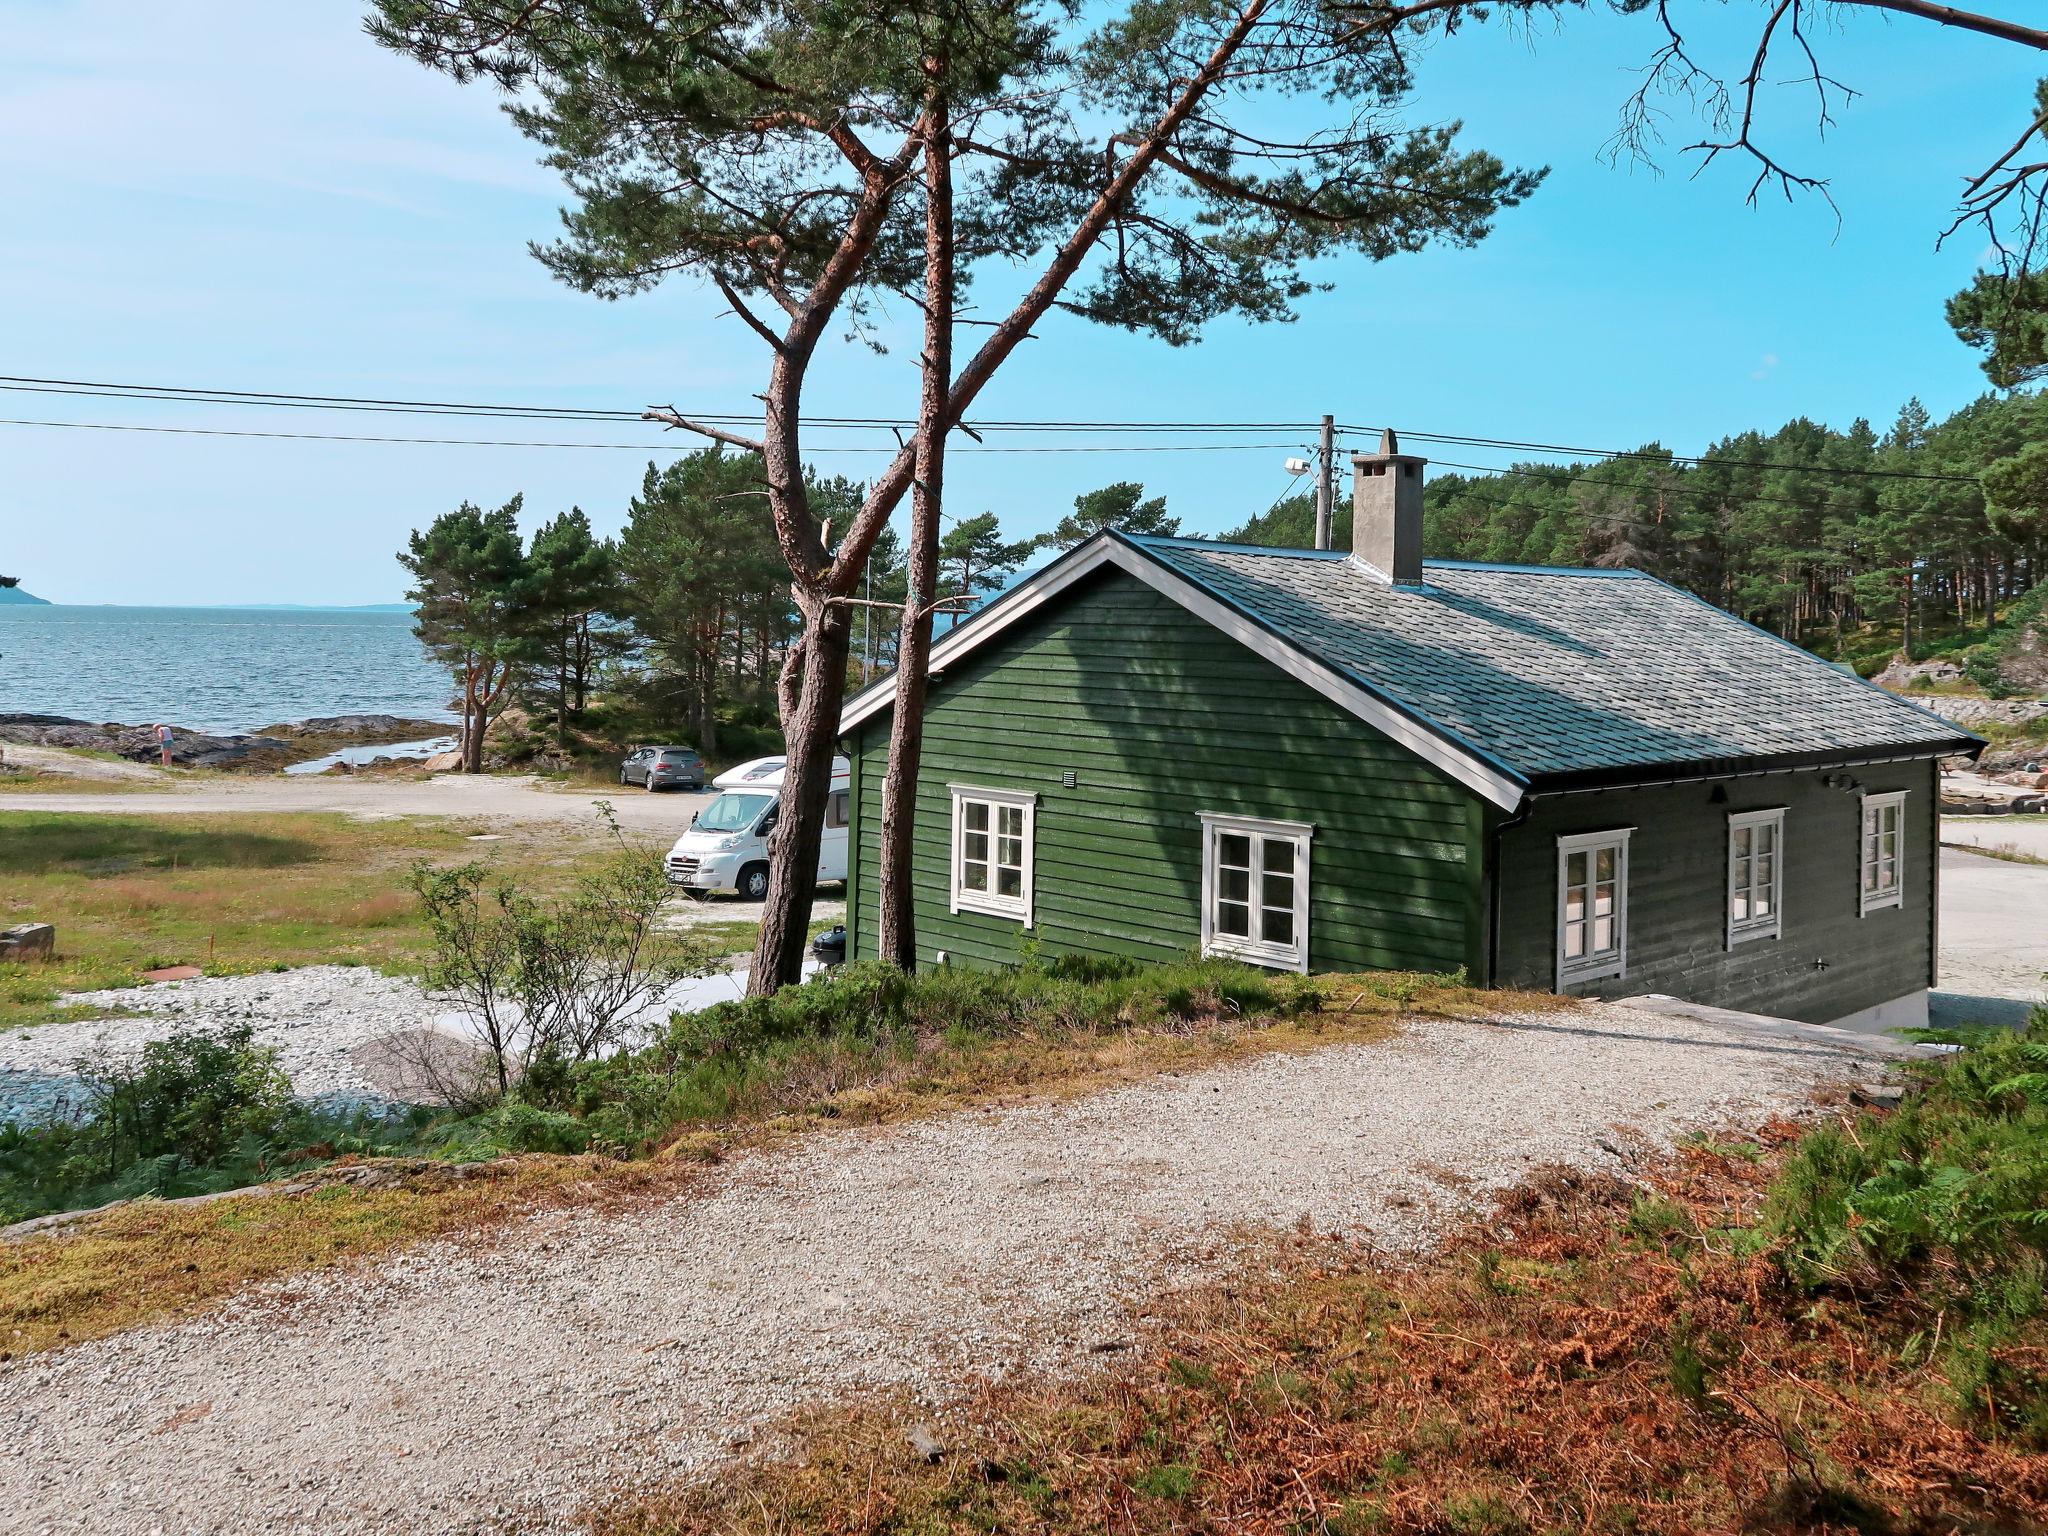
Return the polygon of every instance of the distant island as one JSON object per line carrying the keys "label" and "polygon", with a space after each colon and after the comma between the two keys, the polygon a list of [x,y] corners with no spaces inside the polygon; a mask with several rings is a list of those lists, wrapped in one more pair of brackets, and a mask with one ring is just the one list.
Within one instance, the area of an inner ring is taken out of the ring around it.
{"label": "distant island", "polygon": [[49,601],[36,596],[14,585],[0,585],[0,605],[11,604],[50,606]]}

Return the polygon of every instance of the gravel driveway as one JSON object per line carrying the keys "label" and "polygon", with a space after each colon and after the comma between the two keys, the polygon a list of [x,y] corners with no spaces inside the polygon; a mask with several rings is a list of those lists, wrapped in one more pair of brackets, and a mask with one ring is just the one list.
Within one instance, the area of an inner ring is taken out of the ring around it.
{"label": "gravel driveway", "polygon": [[0,785],[0,811],[117,815],[338,812],[365,821],[417,816],[451,816],[491,822],[536,822],[597,827],[597,801],[608,801],[625,829],[679,836],[711,798],[710,794],[669,791],[653,794],[623,786],[601,790],[557,786],[531,776],[439,774],[425,779],[319,775],[222,777],[179,782],[145,799],[132,793],[95,793],[88,790],[7,794]]}
{"label": "gravel driveway", "polygon": [[1868,1068],[1822,1044],[1615,1005],[1493,1022],[1420,1021],[1395,1042],[1269,1057],[1063,1102],[966,1113],[891,1128],[834,1131],[732,1161],[691,1194],[622,1215],[549,1212],[490,1242],[435,1242],[362,1270],[301,1279],[182,1325],[145,1330],[0,1368],[0,1530],[15,1532],[405,1533],[567,1527],[588,1498],[640,1477],[699,1466],[764,1417],[855,1387],[903,1387],[935,1397],[967,1373],[1081,1366],[1129,1335],[1128,1302],[1221,1268],[1243,1223],[1344,1227],[1396,1250],[1422,1247],[1491,1192],[1549,1161],[1613,1167],[1617,1125],[1666,1140],[1683,1127],[1756,1119],[1821,1079]]}

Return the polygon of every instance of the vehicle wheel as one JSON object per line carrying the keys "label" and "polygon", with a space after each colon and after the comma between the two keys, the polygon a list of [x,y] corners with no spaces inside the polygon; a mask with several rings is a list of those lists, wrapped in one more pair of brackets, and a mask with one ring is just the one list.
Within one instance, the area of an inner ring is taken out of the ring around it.
{"label": "vehicle wheel", "polygon": [[754,863],[743,868],[738,877],[737,887],[741,897],[756,901],[765,899],[768,887],[769,871],[766,863]]}

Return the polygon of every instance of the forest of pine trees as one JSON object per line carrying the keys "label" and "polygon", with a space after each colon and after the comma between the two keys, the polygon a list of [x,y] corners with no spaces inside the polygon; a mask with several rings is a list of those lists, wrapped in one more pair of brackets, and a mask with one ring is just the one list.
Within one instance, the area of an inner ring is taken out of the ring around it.
{"label": "forest of pine trees", "polygon": [[[1914,400],[1882,434],[1860,420],[1843,432],[1803,419],[1722,439],[1694,463],[1681,463],[1654,443],[1630,457],[1569,464],[1525,462],[1491,473],[1457,462],[1484,450],[1406,446],[1436,456],[1426,494],[1426,553],[1433,558],[1643,569],[1825,655],[1862,662],[1905,648],[1916,652],[1992,626],[2008,604],[2048,574],[2048,499],[2031,490],[2029,446],[2048,442],[2048,396],[1985,396],[1938,423]],[[1313,501],[1297,495],[1225,536],[1238,541],[1303,546],[1312,542]],[[1339,494],[1336,544],[1349,547],[1349,498]],[[1995,487],[2017,506],[1992,504],[1976,478],[1989,470]]]}

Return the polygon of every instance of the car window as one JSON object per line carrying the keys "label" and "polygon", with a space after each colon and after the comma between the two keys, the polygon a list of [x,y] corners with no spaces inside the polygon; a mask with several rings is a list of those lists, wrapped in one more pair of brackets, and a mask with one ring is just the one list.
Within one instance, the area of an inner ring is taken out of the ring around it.
{"label": "car window", "polygon": [[842,828],[848,825],[848,809],[849,795],[847,791],[833,791],[829,796],[825,824],[827,828]]}

